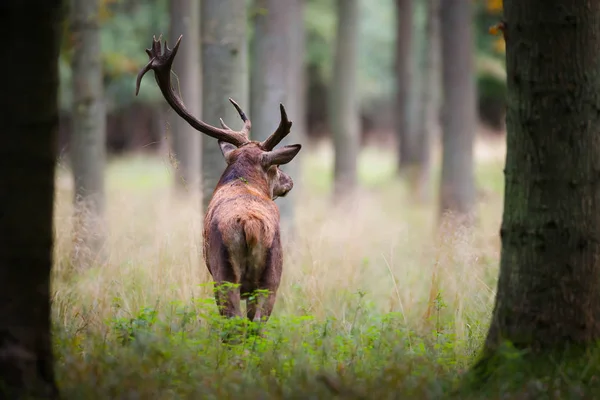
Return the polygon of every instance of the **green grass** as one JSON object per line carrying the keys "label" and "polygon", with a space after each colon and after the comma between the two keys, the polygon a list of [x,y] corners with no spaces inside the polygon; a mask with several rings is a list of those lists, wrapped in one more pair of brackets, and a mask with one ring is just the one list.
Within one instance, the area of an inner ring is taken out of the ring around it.
{"label": "green grass", "polygon": [[[219,338],[234,329],[233,322],[219,319],[211,292],[209,276],[201,259],[201,216],[194,202],[176,197],[171,189],[174,175],[167,159],[140,155],[112,161],[107,170],[107,217],[109,233],[103,258],[84,270],[77,269],[70,258],[75,246],[81,246],[72,233],[71,185],[68,170],[61,165],[57,184],[55,264],[53,282],[53,310],[58,383],[66,398],[88,399],[267,398],[332,398],[336,393],[343,398],[439,398],[448,392],[475,359],[487,332],[497,278],[503,179],[503,158],[479,155],[476,169],[479,192],[477,227],[471,232],[455,229],[436,230],[436,200],[416,205],[404,183],[394,179],[394,155],[381,150],[365,149],[360,158],[359,178],[363,189],[347,207],[335,209],[330,202],[332,156],[327,148],[307,148],[303,162],[304,190],[290,193],[296,203],[298,236],[286,242],[284,274],[275,310],[261,337],[247,334],[239,345],[226,346]],[[437,186],[438,166],[431,187]]]}

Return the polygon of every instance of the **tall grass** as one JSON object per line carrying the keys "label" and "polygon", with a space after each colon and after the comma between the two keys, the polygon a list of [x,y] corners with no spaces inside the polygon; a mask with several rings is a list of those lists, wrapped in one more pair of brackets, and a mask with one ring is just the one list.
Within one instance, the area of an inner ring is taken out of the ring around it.
{"label": "tall grass", "polygon": [[399,393],[414,398],[439,397],[474,358],[484,338],[493,302],[497,275],[499,246],[498,232],[502,208],[502,144],[483,142],[477,146],[478,220],[474,231],[458,230],[451,224],[438,229],[435,191],[429,204],[416,204],[401,181],[394,178],[394,155],[376,148],[365,148],[360,159],[361,192],[344,207],[332,208],[329,197],[332,156],[328,146],[316,146],[304,151],[302,190],[290,193],[297,205],[297,233],[286,241],[284,273],[274,313],[262,337],[250,336],[241,344],[233,347],[222,344],[219,339],[229,326],[217,316],[208,274],[201,258],[201,216],[196,200],[176,196],[171,187],[174,171],[167,158],[137,155],[112,161],[107,170],[107,223],[109,232],[103,254],[91,267],[81,271],[72,263],[74,247],[81,245],[72,234],[72,186],[67,168],[61,163],[57,179],[55,267],[53,273],[53,307],[59,382],[64,393],[73,398],[263,398],[327,398],[336,393],[342,397],[395,398]]}

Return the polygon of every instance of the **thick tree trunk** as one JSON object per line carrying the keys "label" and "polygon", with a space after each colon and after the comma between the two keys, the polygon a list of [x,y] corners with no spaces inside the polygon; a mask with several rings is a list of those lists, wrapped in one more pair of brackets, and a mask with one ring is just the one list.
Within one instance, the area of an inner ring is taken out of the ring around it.
{"label": "thick tree trunk", "polygon": [[74,183],[74,199],[76,210],[74,233],[76,242],[75,251],[75,263],[81,267],[86,266],[95,258],[102,245],[104,234],[103,214],[104,210],[104,170],[106,154],[106,115],[103,85],[99,20],[99,0],[71,0],[71,29],[73,40],[72,74],[73,78],[73,127],[71,143],[71,154]]}
{"label": "thick tree trunk", "polygon": [[502,247],[499,278],[495,308],[485,347],[487,352],[493,352],[502,340],[509,340],[518,347],[539,350],[563,349],[570,344],[588,346],[600,339],[600,209],[600,114],[600,55],[597,50],[600,46],[600,3],[581,0],[566,2],[555,0],[504,0],[504,12],[507,23],[506,46],[508,97],[507,122],[507,154],[505,172],[505,204],[501,231]]}
{"label": "thick tree trunk", "polygon": [[337,0],[337,13],[338,17],[331,94],[331,103],[330,124],[333,135],[335,156],[334,169],[334,197],[339,200],[349,194],[357,187],[357,162],[360,142],[359,107],[356,86],[357,64],[357,47],[359,23],[359,5],[358,0]]}
{"label": "thick tree trunk", "polygon": [[415,142],[416,169],[411,177],[411,183],[417,198],[421,201],[429,200],[430,194],[431,170],[431,153],[433,141],[437,137],[440,126],[440,37],[439,0],[427,0],[425,5],[427,15],[423,45],[422,64],[420,70],[420,90],[418,94],[418,117]]}
{"label": "thick tree trunk", "polygon": [[418,162],[418,155],[416,149],[416,139],[414,129],[414,125],[411,116],[411,102],[413,82],[412,70],[413,24],[413,0],[396,0],[396,61],[396,105],[395,109],[396,119],[396,129],[399,147],[398,156],[398,163],[399,171],[403,171],[408,168],[413,168]]}
{"label": "thick tree trunk", "polygon": [[472,0],[442,0],[441,6],[442,58],[443,111],[442,118],[442,144],[443,148],[440,196],[440,212],[442,216],[448,212],[452,213],[458,218],[472,217],[475,200],[474,167],[473,162],[473,145],[476,127],[476,92],[473,59],[474,48],[472,29]]}
{"label": "thick tree trunk", "polygon": [[61,1],[47,0],[37,4],[33,10],[30,4],[21,0],[6,0],[0,3],[0,30],[9,40],[4,40],[3,51],[11,57],[0,66],[2,76],[8,77],[0,94],[0,109],[3,111],[0,156],[0,398],[17,399],[23,398],[50,399],[58,398],[58,392],[54,382],[50,329],[50,274],[52,265],[54,174],[58,112],[57,98],[58,84],[58,58],[60,38]]}
{"label": "thick tree trunk", "polygon": [[[298,0],[255,0],[255,7],[262,12],[256,12],[254,24],[255,29],[254,33],[251,78],[251,104],[252,134],[253,140],[265,140],[277,127],[280,120],[279,103],[285,104],[290,119],[294,122],[293,133],[282,142],[282,146],[292,140],[296,143],[296,120],[301,117],[297,115],[297,98],[298,94],[294,92],[293,80],[298,78],[297,66],[292,67],[293,62],[300,62],[304,60],[298,60],[294,53],[299,42],[297,35],[303,33],[297,26],[297,20],[302,18],[302,13],[296,13],[295,4]],[[293,225],[293,199],[295,190],[287,196],[277,200],[280,210],[282,225],[291,229]],[[296,162],[281,167],[283,171],[293,174],[297,171]],[[291,76],[294,71],[297,76]]]}
{"label": "thick tree trunk", "polygon": [[[170,31],[170,38],[169,43],[174,43],[180,35],[184,35],[178,55],[174,62],[173,70],[177,76],[172,78],[174,87],[180,94],[187,109],[200,118],[202,109],[201,105],[200,56],[200,30],[199,26],[200,12],[200,2],[196,0],[171,0]],[[171,116],[172,148],[178,164],[174,175],[176,188],[186,192],[194,192],[199,188],[201,172],[201,134],[194,129],[174,112],[170,112]]]}
{"label": "thick tree trunk", "polygon": [[[229,96],[233,99],[245,110],[249,106],[246,27],[247,23],[247,13],[245,1],[235,0],[203,0],[201,8],[202,73],[202,114],[203,120],[212,125],[219,126],[219,118],[223,118],[226,124],[233,129],[239,129],[242,123],[238,114],[228,100]],[[205,210],[218,181],[225,168],[226,164],[219,148],[217,140],[203,135],[202,143],[203,195],[203,206]]]}

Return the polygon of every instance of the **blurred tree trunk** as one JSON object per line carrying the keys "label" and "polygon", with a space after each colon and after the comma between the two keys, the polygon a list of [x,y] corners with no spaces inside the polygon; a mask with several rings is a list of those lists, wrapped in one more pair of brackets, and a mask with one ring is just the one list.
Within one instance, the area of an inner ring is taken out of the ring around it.
{"label": "blurred tree trunk", "polygon": [[[556,0],[504,0],[504,11],[507,22],[506,49],[508,94],[507,125],[507,153],[505,171],[505,202],[501,232],[502,248],[496,302],[484,352],[485,356],[479,367],[484,366],[503,340],[511,341],[518,349],[529,348],[531,357],[548,355],[551,351],[557,357],[570,356],[565,350],[579,351],[594,345],[600,338],[600,202],[600,157],[600,114],[600,58],[597,50],[600,46],[600,3],[577,0],[568,3]],[[565,365],[557,358],[552,364],[562,369]]]}
{"label": "blurred tree trunk", "polygon": [[331,103],[330,124],[333,135],[335,156],[334,171],[334,197],[339,200],[354,191],[357,185],[357,162],[360,144],[359,107],[356,87],[357,65],[357,52],[359,21],[359,5],[358,0],[337,0],[337,26],[333,73],[331,89]]}
{"label": "blurred tree trunk", "polygon": [[430,195],[431,171],[431,152],[434,138],[437,138],[440,127],[440,74],[441,70],[440,59],[440,39],[439,0],[427,0],[425,4],[426,12],[425,36],[422,42],[423,49],[421,57],[422,64],[419,69],[420,73],[420,90],[418,94],[418,116],[415,140],[415,156],[417,160],[417,165],[411,180],[415,194],[420,201],[425,201],[429,199]]}
{"label": "blurred tree trunk", "polygon": [[[220,126],[219,117],[223,119],[232,129],[240,129],[242,122],[235,109],[228,100],[229,96],[233,99],[245,110],[249,106],[248,83],[247,41],[246,37],[247,17],[246,2],[237,0],[203,0],[201,8],[202,74],[202,119],[211,125]],[[219,148],[217,140],[202,134],[202,163],[203,177],[202,181],[203,205],[205,210],[218,181],[226,166],[225,161]]]}
{"label": "blurred tree trunk", "polygon": [[449,212],[464,222],[469,222],[474,208],[475,198],[473,155],[473,147],[476,125],[476,101],[475,74],[473,63],[474,54],[474,46],[472,30],[472,0],[443,0],[441,4],[441,32],[445,32],[442,36],[442,76],[443,84],[442,141],[443,147],[440,195],[440,215],[443,216]]}
{"label": "blurred tree trunk", "polygon": [[11,39],[3,41],[4,51],[13,62],[1,63],[2,76],[8,77],[0,94],[0,109],[3,113],[2,145],[0,149],[0,294],[0,398],[13,399],[29,398],[57,399],[58,393],[54,380],[50,325],[50,274],[52,265],[54,179],[58,122],[58,60],[62,12],[62,1],[48,0],[36,4],[33,11],[30,3],[20,0],[6,0],[0,3],[0,26],[4,36]]}
{"label": "blurred tree trunk", "polygon": [[[201,105],[200,56],[200,29],[199,25],[200,13],[200,2],[196,0],[171,0],[170,19],[170,43],[174,44],[180,35],[184,36],[178,56],[174,61],[173,70],[176,75],[172,77],[174,87],[180,94],[187,108],[195,115],[200,117],[202,109]],[[171,112],[172,147],[177,163],[175,174],[175,188],[188,192],[194,192],[199,188],[201,172],[201,134],[194,129],[175,113]]]}
{"label": "blurred tree trunk", "polygon": [[[306,0],[292,0],[290,5],[291,9],[290,14],[290,35],[289,50],[291,77],[290,94],[287,99],[290,119],[293,119],[293,132],[281,143],[305,143],[307,134],[307,113],[306,109],[307,103],[307,74],[305,61],[307,44],[306,41],[305,8]],[[295,162],[283,166],[300,181],[300,161],[304,153],[300,152],[294,159]],[[295,190],[299,189],[295,185]]]}
{"label": "blurred tree trunk", "polygon": [[[306,31],[304,18],[305,14],[305,0],[290,0],[290,6],[289,17],[290,21],[288,31],[290,37],[288,43],[288,51],[290,74],[290,81],[286,103],[286,109],[290,118],[293,122],[292,133],[282,141],[281,145],[296,143],[305,144],[307,134],[306,111],[307,81],[305,65],[306,45]],[[294,189],[280,203],[280,209],[283,217],[281,222],[283,230],[289,233],[288,237],[293,237],[296,231],[295,217],[294,210],[296,202],[303,188],[302,163],[304,154],[301,150],[291,163],[281,166],[282,170],[289,174],[294,180]],[[291,215],[291,218],[286,218],[285,215]]]}
{"label": "blurred tree trunk", "polygon": [[395,109],[396,119],[395,123],[399,147],[398,158],[398,167],[401,172],[407,169],[414,169],[415,165],[418,165],[418,155],[416,149],[416,139],[411,116],[411,98],[413,94],[411,90],[413,86],[412,66],[413,26],[413,0],[396,0],[396,61],[396,105]]}
{"label": "blurred tree trunk", "polygon": [[[253,140],[263,140],[276,130],[280,120],[279,103],[285,104],[290,120],[294,121],[293,131],[290,135],[294,139],[286,138],[282,143],[296,142],[296,121],[301,118],[297,113],[297,83],[292,80],[299,78],[298,67],[291,64],[303,62],[294,53],[301,42],[297,36],[303,34],[302,29],[298,29],[298,20],[302,20],[302,12],[295,7],[299,0],[255,0],[256,11],[254,21],[254,32],[251,77],[251,104],[252,134]],[[293,229],[294,213],[293,192],[286,197],[278,200],[282,226],[288,229]],[[295,177],[297,161],[281,168]],[[295,72],[296,76],[291,75]]]}
{"label": "blurred tree trunk", "polygon": [[99,17],[100,0],[71,0],[71,32],[73,40],[72,74],[73,84],[73,127],[71,145],[72,166],[74,181],[75,224],[74,231],[75,245],[74,254],[75,262],[78,267],[88,267],[99,253],[104,240],[104,172],[106,153],[106,113],[103,89],[103,76],[101,60],[101,51]]}

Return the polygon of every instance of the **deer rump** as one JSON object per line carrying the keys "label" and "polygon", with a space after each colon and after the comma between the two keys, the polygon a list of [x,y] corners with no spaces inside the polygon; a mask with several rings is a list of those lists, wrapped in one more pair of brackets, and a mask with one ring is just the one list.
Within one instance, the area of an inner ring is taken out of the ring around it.
{"label": "deer rump", "polygon": [[227,282],[240,285],[241,298],[247,299],[250,294],[258,289],[277,290],[282,270],[282,256],[279,227],[279,209],[270,199],[264,199],[260,196],[247,193],[232,193],[234,186],[216,191],[207,211],[204,229],[205,238],[204,259],[210,273],[217,284]]}

